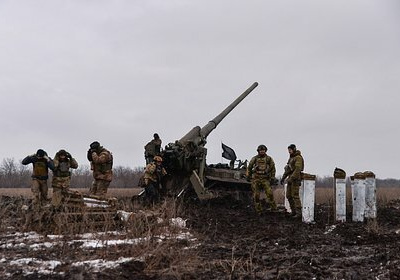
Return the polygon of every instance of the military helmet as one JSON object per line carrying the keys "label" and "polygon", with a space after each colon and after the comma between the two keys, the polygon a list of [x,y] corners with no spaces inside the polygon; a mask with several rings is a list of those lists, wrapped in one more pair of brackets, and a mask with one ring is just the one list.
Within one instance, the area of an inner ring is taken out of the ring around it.
{"label": "military helmet", "polygon": [[96,150],[100,147],[100,143],[97,141],[95,141],[91,143],[90,146],[91,149]]}
{"label": "military helmet", "polygon": [[154,139],[159,139],[160,138],[158,134],[157,133],[153,133],[155,134],[153,135]]}
{"label": "military helmet", "polygon": [[62,149],[58,151],[57,154],[59,156],[63,155],[66,156],[67,155],[67,151],[63,149]]}
{"label": "military helmet", "polygon": [[162,162],[163,160],[161,156],[154,156],[153,160],[156,161]]}
{"label": "military helmet", "polygon": [[38,149],[36,153],[36,156],[40,157],[44,157],[46,153],[45,152],[43,149]]}
{"label": "military helmet", "polygon": [[290,144],[288,147],[288,149],[290,149],[294,151],[296,151],[296,145],[294,144]]}
{"label": "military helmet", "polygon": [[267,151],[268,150],[266,146],[262,144],[263,145],[259,145],[257,149],[258,153],[260,150],[264,150]]}

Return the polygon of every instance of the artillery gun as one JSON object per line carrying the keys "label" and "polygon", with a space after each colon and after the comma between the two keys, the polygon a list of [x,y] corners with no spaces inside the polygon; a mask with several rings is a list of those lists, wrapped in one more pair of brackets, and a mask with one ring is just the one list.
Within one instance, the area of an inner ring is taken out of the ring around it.
{"label": "artillery gun", "polygon": [[205,148],[207,137],[228,114],[245,98],[259,85],[256,81],[244,92],[238,97],[218,115],[201,128],[197,126],[192,129],[180,139],[168,144],[163,151],[164,166],[169,174],[164,181],[164,185],[169,193],[179,196],[192,187],[199,199],[204,200],[216,197],[216,189],[229,189],[240,186],[250,189],[250,185],[245,178],[245,170],[242,165],[235,169],[227,164],[207,165],[206,163],[207,149]]}

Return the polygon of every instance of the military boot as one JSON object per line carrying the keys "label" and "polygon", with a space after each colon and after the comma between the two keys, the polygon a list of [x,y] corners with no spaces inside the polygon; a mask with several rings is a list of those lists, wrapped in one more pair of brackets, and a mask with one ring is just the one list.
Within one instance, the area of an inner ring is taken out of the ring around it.
{"label": "military boot", "polygon": [[291,216],[294,218],[297,218],[295,219],[300,218],[301,220],[302,216],[302,212],[301,209],[295,208],[294,211],[293,211]]}

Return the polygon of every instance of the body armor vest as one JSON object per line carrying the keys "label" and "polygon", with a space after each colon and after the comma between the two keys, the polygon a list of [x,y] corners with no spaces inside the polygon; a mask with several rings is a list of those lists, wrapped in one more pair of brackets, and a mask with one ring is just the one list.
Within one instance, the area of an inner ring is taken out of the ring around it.
{"label": "body armor vest", "polygon": [[259,175],[260,176],[267,176],[269,172],[270,167],[269,163],[269,159],[266,155],[265,157],[257,157],[255,164],[255,171],[254,169],[255,174]]}
{"label": "body armor vest", "polygon": [[33,163],[33,176],[36,177],[47,177],[48,175],[47,160],[45,159],[37,159],[37,161]]}
{"label": "body armor vest", "polygon": [[58,168],[57,166],[57,170],[53,173],[55,173],[55,176],[60,177],[68,177],[72,174],[71,173],[69,170],[70,166],[69,162],[65,161],[61,161],[63,162],[60,162]]}

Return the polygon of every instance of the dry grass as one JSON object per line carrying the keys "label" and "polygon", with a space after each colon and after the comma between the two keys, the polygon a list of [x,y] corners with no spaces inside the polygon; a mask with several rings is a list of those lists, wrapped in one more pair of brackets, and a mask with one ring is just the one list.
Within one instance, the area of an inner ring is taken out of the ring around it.
{"label": "dry grass", "polygon": [[[400,198],[400,188],[394,187],[387,187],[383,188],[377,188],[377,200],[378,204],[382,205],[386,205],[389,201]],[[334,193],[333,188],[316,188],[316,204],[324,204],[333,205],[333,197]],[[140,188],[109,188],[107,196],[119,198],[130,197],[137,195],[141,190]],[[30,188],[0,188],[0,195],[13,196],[31,197],[32,195]],[[284,199],[283,188],[279,187],[274,189],[274,197],[277,203],[283,204]],[[351,192],[350,188],[347,188],[347,203],[351,205]],[[75,188],[70,190],[76,190],[82,193],[88,193],[88,189],[84,188]],[[49,197],[51,197],[53,188],[49,187]]]}
{"label": "dry grass", "polygon": [[[131,197],[138,194],[141,190],[140,188],[109,188],[108,191],[108,196],[111,197],[115,197],[119,198],[126,197]],[[0,188],[0,196],[2,195],[16,197],[14,196],[30,197],[32,196],[32,192],[31,192],[30,188]],[[71,190],[76,191],[78,191],[82,193],[87,193],[90,191],[86,188],[71,188]],[[51,197],[52,193],[52,189],[53,188],[49,187],[49,197]]]}

